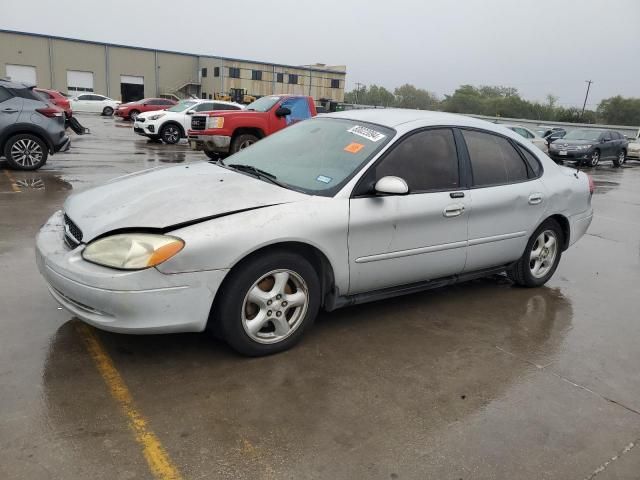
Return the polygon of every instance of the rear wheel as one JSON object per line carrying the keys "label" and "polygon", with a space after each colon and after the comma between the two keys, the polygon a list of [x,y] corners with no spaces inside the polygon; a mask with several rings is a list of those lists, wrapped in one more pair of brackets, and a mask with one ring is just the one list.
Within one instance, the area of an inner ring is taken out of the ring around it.
{"label": "rear wheel", "polygon": [[558,222],[552,219],[548,219],[539,227],[530,238],[522,257],[513,265],[507,270],[507,274],[512,281],[521,286],[528,287],[537,287],[546,283],[554,273],[559,263],[562,254],[563,234],[562,230]]}
{"label": "rear wheel", "polygon": [[231,145],[230,153],[235,153],[243,149],[248,147],[257,142],[260,139],[254,135],[250,134],[241,134],[234,138]]}
{"label": "rear wheel", "polygon": [[9,139],[6,144],[4,153],[8,163],[11,168],[19,170],[35,170],[46,164],[48,153],[47,145],[38,137],[30,134],[20,134]]}
{"label": "rear wheel", "polygon": [[266,256],[251,258],[231,272],[220,291],[214,312],[214,321],[218,322],[223,337],[231,347],[242,354],[250,356],[260,356],[276,353],[292,347],[315,320],[320,305],[320,284],[317,273],[309,262],[302,257],[284,252],[273,252]]}
{"label": "rear wheel", "polygon": [[182,130],[179,126],[173,123],[165,124],[160,131],[160,136],[165,143],[170,144],[174,144],[178,143],[180,139],[183,135]]}
{"label": "rear wheel", "polygon": [[615,159],[613,161],[614,166],[619,167],[620,167],[625,163],[626,159],[626,153],[624,149],[622,149],[617,155]]}
{"label": "rear wheel", "polygon": [[108,106],[103,109],[102,114],[104,116],[112,116],[114,112],[113,108]]}

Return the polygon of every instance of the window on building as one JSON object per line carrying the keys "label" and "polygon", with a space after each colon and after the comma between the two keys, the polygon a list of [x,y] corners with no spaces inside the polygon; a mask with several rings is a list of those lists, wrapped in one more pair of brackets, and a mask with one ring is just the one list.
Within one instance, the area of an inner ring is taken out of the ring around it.
{"label": "window on building", "polygon": [[219,77],[220,75],[220,67],[214,67],[214,77]]}
{"label": "window on building", "polygon": [[262,80],[262,71],[258,70],[252,70],[252,80]]}
{"label": "window on building", "polygon": [[462,132],[468,149],[472,168],[473,182],[475,186],[498,185],[522,181],[528,179],[527,167],[522,158],[507,139],[492,134],[475,131],[463,130]]}
{"label": "window on building", "polygon": [[338,79],[331,79],[331,88],[340,88],[340,80]]}
{"label": "window on building", "polygon": [[289,74],[288,77],[288,83],[291,84],[298,84],[298,75],[296,74]]}
{"label": "window on building", "polygon": [[201,77],[205,78],[206,76],[207,78],[208,70],[206,67],[201,69]]}
{"label": "window on building", "polygon": [[207,99],[207,94],[204,92],[201,93],[201,98],[203,99]]}
{"label": "window on building", "polygon": [[411,193],[418,193],[427,191],[455,189],[459,186],[459,176],[457,152],[452,131],[448,129],[434,129],[416,133],[404,140],[391,151],[375,168],[375,176],[377,180],[385,176],[397,176],[404,179],[407,183]]}
{"label": "window on building", "polygon": [[284,81],[284,74],[282,73],[277,73],[277,82],[279,83],[283,83]]}
{"label": "window on building", "polygon": [[212,94],[210,94],[212,93],[208,94],[208,99],[212,99]]}
{"label": "window on building", "polygon": [[232,78],[240,78],[240,68],[234,67],[229,67],[229,77]]}

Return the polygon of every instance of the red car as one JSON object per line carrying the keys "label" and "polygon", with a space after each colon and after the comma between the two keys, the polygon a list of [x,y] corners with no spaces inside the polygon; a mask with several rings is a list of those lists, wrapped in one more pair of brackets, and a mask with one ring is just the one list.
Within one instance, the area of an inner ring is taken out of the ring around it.
{"label": "red car", "polygon": [[66,117],[69,118],[72,116],[72,111],[69,99],[62,94],[61,92],[54,90],[39,88],[35,88],[32,90],[39,92],[44,99],[58,107],[64,111]]}
{"label": "red car", "polygon": [[175,100],[160,98],[148,98],[119,105],[115,113],[115,115],[125,119],[135,120],[140,113],[145,112],[159,110],[164,110],[178,104]]}

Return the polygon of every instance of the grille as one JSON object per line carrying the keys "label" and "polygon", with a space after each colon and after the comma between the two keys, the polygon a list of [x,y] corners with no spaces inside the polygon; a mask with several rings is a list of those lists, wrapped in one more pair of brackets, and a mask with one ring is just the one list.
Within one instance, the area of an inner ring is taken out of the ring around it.
{"label": "grille", "polygon": [[65,242],[70,248],[74,248],[78,246],[82,241],[83,236],[82,232],[78,226],[65,214],[64,217],[65,229],[65,233],[64,238]]}
{"label": "grille", "polygon": [[192,119],[191,126],[193,130],[205,130],[206,128],[207,117],[205,116],[193,116]]}

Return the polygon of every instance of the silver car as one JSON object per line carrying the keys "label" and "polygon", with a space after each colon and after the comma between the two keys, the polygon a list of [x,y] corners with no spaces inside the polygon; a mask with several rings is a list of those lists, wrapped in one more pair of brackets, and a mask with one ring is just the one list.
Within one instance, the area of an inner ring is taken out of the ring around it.
{"label": "silver car", "polygon": [[37,239],[37,263],[56,300],[76,316],[101,329],[130,333],[194,332],[210,329],[242,354],[258,356],[290,348],[312,324],[320,308],[333,309],[504,272],[518,285],[535,288],[550,280],[564,251],[584,234],[592,219],[591,196],[594,185],[585,173],[559,166],[519,135],[503,127],[472,118],[436,112],[385,109],[340,112],[301,122],[217,163],[204,162],[136,173],[68,197],[63,210],[55,213],[42,228]]}

